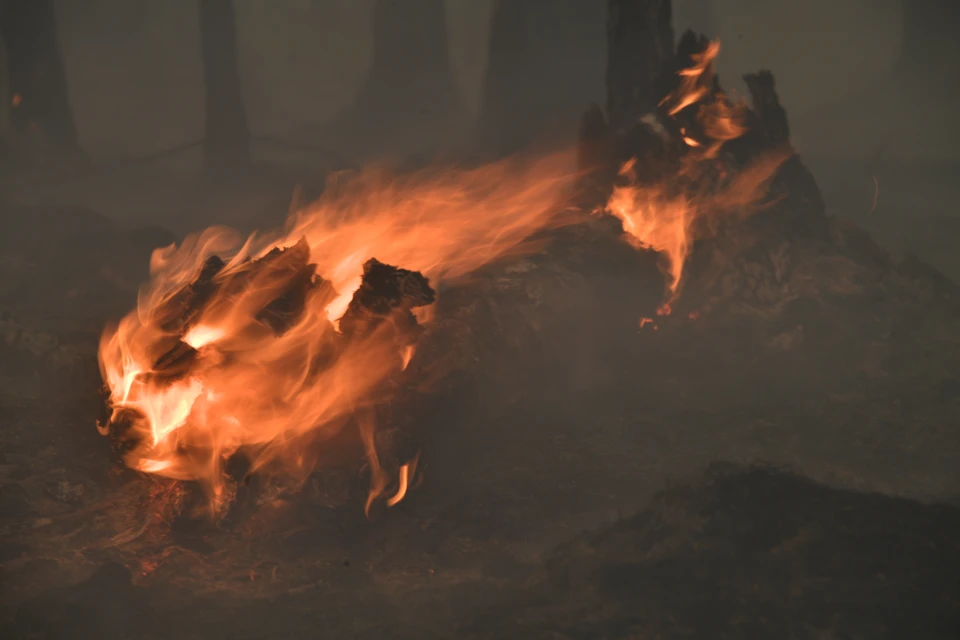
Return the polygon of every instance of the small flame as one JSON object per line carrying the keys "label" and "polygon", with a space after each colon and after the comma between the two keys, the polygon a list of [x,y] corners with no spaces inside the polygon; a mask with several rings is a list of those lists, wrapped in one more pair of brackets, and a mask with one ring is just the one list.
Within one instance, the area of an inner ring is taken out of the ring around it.
{"label": "small flame", "polygon": [[412,462],[401,466],[399,472],[399,485],[397,493],[391,498],[386,503],[388,507],[392,507],[399,503],[403,500],[407,493],[410,480],[415,475],[418,458],[415,458]]}
{"label": "small flame", "polygon": [[22,103],[22,97],[20,93],[16,93],[12,95],[11,103],[11,107],[15,108],[19,107]]}

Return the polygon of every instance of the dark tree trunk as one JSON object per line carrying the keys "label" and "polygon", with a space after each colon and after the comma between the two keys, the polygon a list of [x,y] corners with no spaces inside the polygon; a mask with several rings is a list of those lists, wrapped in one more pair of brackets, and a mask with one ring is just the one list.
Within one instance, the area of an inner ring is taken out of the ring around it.
{"label": "dark tree trunk", "polygon": [[670,0],[608,0],[607,114],[612,127],[618,129],[632,125],[641,114],[653,112],[663,94],[660,88],[665,67],[673,58],[675,37],[672,25],[672,8]]}
{"label": "dark tree trunk", "polygon": [[70,104],[65,70],[63,64],[52,0],[8,0],[0,4],[0,37],[5,47],[10,95],[12,100],[11,125],[17,133],[37,132],[43,136],[47,144],[59,150],[77,153],[79,148],[75,124]]}
{"label": "dark tree trunk", "polygon": [[449,141],[449,136],[461,122],[463,110],[450,63],[445,6],[443,0],[377,0],[373,12],[373,63],[368,76],[355,101],[331,126],[330,137],[350,145],[353,153],[382,155],[397,150],[407,153],[431,146],[441,137]]}
{"label": "dark tree trunk", "polygon": [[480,145],[495,155],[504,155],[525,142],[525,138],[529,133],[529,112],[523,113],[521,105],[528,101],[524,95],[529,92],[534,75],[531,71],[533,53],[532,30],[536,20],[534,3],[527,0],[498,0],[492,17],[488,53],[488,60],[481,105],[479,131]]}
{"label": "dark tree trunk", "polygon": [[243,99],[238,64],[237,38],[234,8],[232,0],[199,0],[201,45],[206,93],[206,138],[204,148],[204,159],[207,169],[216,171],[241,167],[250,163],[250,135],[246,111]]}
{"label": "dark tree trunk", "polygon": [[676,32],[681,32],[688,30],[704,35],[711,40],[719,39],[718,27],[713,5],[714,0],[688,0],[680,6],[675,8],[673,21]]}
{"label": "dark tree trunk", "polygon": [[598,82],[604,62],[602,57],[604,8],[597,0],[500,0],[496,4],[491,25],[488,60],[478,127],[480,146],[497,155],[506,155],[524,146],[551,124],[563,124],[557,120],[568,119],[571,131],[575,130],[577,119],[585,106],[601,97],[602,87]]}

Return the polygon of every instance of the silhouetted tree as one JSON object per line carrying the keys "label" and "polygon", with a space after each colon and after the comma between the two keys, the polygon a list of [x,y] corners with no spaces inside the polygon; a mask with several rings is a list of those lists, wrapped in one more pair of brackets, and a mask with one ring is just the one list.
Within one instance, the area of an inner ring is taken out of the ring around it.
{"label": "silhouetted tree", "polygon": [[250,136],[246,110],[244,104],[239,73],[235,14],[232,0],[199,0],[201,46],[206,94],[206,137],[204,147],[205,166],[213,171],[239,167],[248,164],[250,156]]}
{"label": "silhouetted tree", "polygon": [[573,132],[580,113],[602,90],[604,5],[596,0],[499,0],[496,4],[491,24],[488,59],[478,127],[480,144],[496,154],[507,154],[525,145],[549,123],[558,119],[567,119]]}
{"label": "silhouetted tree", "polygon": [[11,106],[11,124],[14,131],[20,133],[40,133],[47,144],[61,151],[77,154],[79,147],[75,124],[69,100],[67,81],[62,58],[52,0],[7,0],[0,3],[0,38],[5,49]]}
{"label": "silhouetted tree", "polygon": [[607,116],[612,127],[618,128],[630,125],[641,115],[654,110],[662,95],[659,83],[663,73],[665,64],[673,58],[675,47],[674,33],[672,23],[672,6],[670,0],[608,0]]}
{"label": "silhouetted tree", "polygon": [[373,60],[370,72],[355,101],[330,128],[333,136],[356,140],[358,145],[381,151],[392,145],[413,146],[424,136],[446,131],[462,117],[462,103],[454,81],[450,61],[444,0],[377,0],[373,10]]}

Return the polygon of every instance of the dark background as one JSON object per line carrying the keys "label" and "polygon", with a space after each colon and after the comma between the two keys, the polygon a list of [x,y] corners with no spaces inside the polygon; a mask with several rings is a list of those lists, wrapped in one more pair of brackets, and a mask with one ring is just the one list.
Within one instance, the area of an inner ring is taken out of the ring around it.
{"label": "dark background", "polygon": [[[252,149],[253,160],[315,176],[370,160],[501,155],[534,140],[573,141],[580,113],[592,102],[604,104],[606,2],[597,0],[300,0],[235,2],[241,89],[252,135],[276,137],[290,144],[258,144]],[[950,1],[858,0],[679,0],[673,3],[676,33],[690,26],[722,41],[718,69],[728,90],[745,95],[740,75],[762,68],[771,69],[790,117],[793,142],[814,171],[833,214],[861,221],[892,250],[917,252],[951,275],[960,274],[951,246],[960,226],[950,210],[959,195],[952,180],[960,161],[958,8]],[[252,186],[245,178],[235,194],[197,195],[201,156],[198,146],[145,163],[140,160],[204,137],[204,90],[196,5],[158,0],[58,0],[53,2],[69,97],[81,150],[97,169],[66,180],[50,167],[50,158],[24,183],[22,162],[4,171],[7,196],[25,202],[82,203],[124,220],[163,222],[181,232],[214,220],[243,226],[259,222],[289,194],[291,179]],[[0,95],[0,139],[10,139],[11,95]],[[868,215],[880,183],[876,210]]]}

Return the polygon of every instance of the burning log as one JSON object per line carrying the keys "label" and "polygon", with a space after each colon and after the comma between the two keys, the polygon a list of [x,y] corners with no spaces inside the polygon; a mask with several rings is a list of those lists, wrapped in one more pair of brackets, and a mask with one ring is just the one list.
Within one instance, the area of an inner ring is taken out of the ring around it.
{"label": "burning log", "polygon": [[[212,228],[177,245],[156,251],[151,260],[152,281],[141,290],[137,309],[103,334],[99,351],[102,378],[109,389],[111,417],[98,427],[129,444],[123,462],[141,472],[200,483],[213,513],[229,504],[233,492],[227,467],[230,459],[247,458],[250,473],[306,480],[320,460],[316,453],[353,425],[358,425],[372,472],[371,499],[386,490],[391,480],[379,463],[375,431],[381,429],[377,414],[394,392],[394,379],[410,362],[419,327],[411,310],[431,303],[435,295],[429,283],[460,278],[506,255],[533,251],[532,234],[560,223],[557,215],[575,178],[568,154],[556,154],[521,164],[511,159],[475,169],[428,170],[388,181],[383,171],[369,171],[331,183],[319,201],[292,214],[285,232],[266,240],[252,236],[244,243],[227,229]],[[412,464],[400,466],[409,487]],[[386,262],[408,266],[409,270],[388,266]]]}

